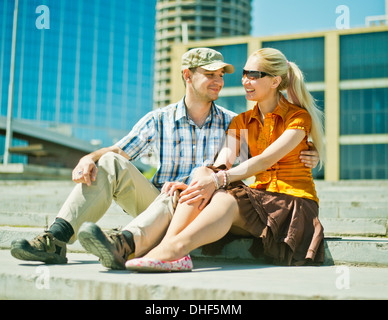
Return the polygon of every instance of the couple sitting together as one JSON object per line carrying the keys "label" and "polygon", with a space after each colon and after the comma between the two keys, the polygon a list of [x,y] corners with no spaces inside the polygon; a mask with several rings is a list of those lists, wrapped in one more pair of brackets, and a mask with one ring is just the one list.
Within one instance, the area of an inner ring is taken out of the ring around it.
{"label": "couple sitting together", "polygon": [[[182,58],[182,75],[186,88],[186,95],[177,103],[148,113],[133,128],[130,133],[113,146],[100,149],[82,158],[73,171],[73,179],[77,184],[65,202],[50,228],[30,241],[23,239],[13,241],[10,253],[17,259],[57,264],[67,262],[66,247],[78,238],[84,249],[100,258],[102,265],[108,268],[138,271],[190,271],[193,267],[190,251],[221,240],[230,234],[255,238],[262,248],[262,254],[276,264],[290,265],[321,264],[324,258],[323,228],[318,218],[319,204],[311,171],[324,156],[322,113],[317,107],[313,98],[306,88],[302,72],[296,64],[288,61],[280,51],[270,48],[260,49],[249,57],[242,72],[242,80],[247,100],[256,102],[254,108],[238,115],[215,104],[224,83],[224,75],[235,71],[232,65],[225,63],[221,53],[207,48],[196,48],[185,53]],[[113,199],[124,211],[137,217],[121,230],[105,232],[95,223],[105,214]],[[130,162],[147,152],[151,145],[159,158],[158,170],[150,183]],[[248,186],[244,181],[255,175],[255,181]],[[244,161],[236,162],[238,156],[247,153]]]}

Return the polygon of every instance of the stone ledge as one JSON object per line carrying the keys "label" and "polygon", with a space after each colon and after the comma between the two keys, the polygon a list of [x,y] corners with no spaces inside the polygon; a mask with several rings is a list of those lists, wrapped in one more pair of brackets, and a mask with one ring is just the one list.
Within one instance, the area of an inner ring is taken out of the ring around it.
{"label": "stone ledge", "polygon": [[[338,237],[332,238],[325,238],[325,265],[344,264],[378,266],[388,267],[388,238],[366,238],[362,237],[354,238],[342,238]],[[225,246],[220,254],[215,256],[211,256],[203,255],[201,248],[195,250],[190,254],[194,257],[199,258],[233,261],[263,262],[255,258],[250,254],[249,249],[252,243],[251,239],[244,238],[232,242]],[[5,249],[9,249],[12,241],[21,238],[31,239],[43,231],[41,228],[28,228],[6,227],[0,227],[0,248]],[[68,252],[86,252],[77,240],[74,244],[68,246]]]}
{"label": "stone ledge", "polygon": [[[107,270],[91,255],[70,253],[68,265],[45,265],[16,260],[7,251],[0,251],[0,299],[17,299],[54,300],[58,299],[73,300],[95,300],[99,299],[130,300],[186,300],[192,303],[196,300],[228,300],[231,304],[235,300],[298,299],[332,300],[369,299],[388,299],[388,268],[377,268],[337,266],[305,267],[283,267],[253,263],[193,259],[194,267],[193,272],[164,274],[156,273],[146,274]],[[140,312],[135,301],[133,311]],[[179,318],[185,318],[183,313]]]}

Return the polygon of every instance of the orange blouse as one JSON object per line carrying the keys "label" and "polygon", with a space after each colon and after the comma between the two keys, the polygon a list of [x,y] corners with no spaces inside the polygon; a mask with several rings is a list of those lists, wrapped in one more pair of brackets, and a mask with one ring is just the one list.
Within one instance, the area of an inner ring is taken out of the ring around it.
{"label": "orange blouse", "polygon": [[288,194],[293,196],[307,198],[315,201],[319,204],[311,171],[300,161],[299,157],[302,150],[308,150],[307,138],[311,128],[311,118],[309,114],[306,110],[287,101],[283,94],[274,112],[266,114],[263,125],[260,120],[260,111],[257,103],[254,108],[235,117],[232,121],[228,130],[228,134],[236,135],[237,139],[240,140],[240,129],[248,129],[248,145],[250,153],[252,157],[260,154],[282,134],[286,129],[301,129],[306,132],[306,136],[296,148],[279,161],[265,171],[260,172],[255,175],[256,179],[254,183],[250,185],[251,188],[264,189],[268,191]]}

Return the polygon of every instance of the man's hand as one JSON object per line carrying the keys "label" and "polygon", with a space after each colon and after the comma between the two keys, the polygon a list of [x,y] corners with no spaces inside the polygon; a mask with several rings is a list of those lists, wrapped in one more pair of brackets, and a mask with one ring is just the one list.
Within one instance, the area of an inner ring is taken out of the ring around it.
{"label": "man's hand", "polygon": [[199,177],[193,180],[185,191],[180,194],[179,204],[180,203],[192,204],[198,201],[202,201],[201,202],[198,208],[200,210],[204,209],[211,199],[216,189],[213,179],[210,175],[206,176]]}
{"label": "man's hand", "polygon": [[91,158],[91,157],[86,156],[82,158],[81,159],[75,168],[72,173],[72,180],[76,183],[83,183],[89,185],[87,186],[91,186],[92,182],[96,180],[97,173],[98,169],[95,163]]}
{"label": "man's hand", "polygon": [[301,151],[300,155],[300,159],[302,163],[304,163],[306,167],[314,169],[318,164],[320,159],[319,156],[319,154],[317,150],[312,142],[308,142],[309,148],[310,146],[309,150],[303,151]]}
{"label": "man's hand", "polygon": [[161,191],[166,193],[170,195],[171,196],[173,196],[175,191],[178,190],[185,190],[189,187],[184,183],[180,182],[165,182],[161,190]]}

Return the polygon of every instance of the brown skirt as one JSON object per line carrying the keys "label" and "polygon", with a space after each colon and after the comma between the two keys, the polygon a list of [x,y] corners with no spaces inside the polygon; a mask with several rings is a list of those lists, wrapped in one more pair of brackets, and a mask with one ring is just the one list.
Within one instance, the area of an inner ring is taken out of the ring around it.
{"label": "brown skirt", "polygon": [[[242,182],[237,182],[228,187],[227,192],[236,198],[238,203],[240,214],[245,221],[244,229],[250,233],[254,238],[261,241],[254,241],[250,251],[253,255],[257,257],[261,254],[270,259],[270,263],[285,265],[318,265],[324,262],[324,240],[323,228],[318,218],[319,211],[318,204],[313,200],[302,198],[280,193],[269,192],[265,190],[253,189],[247,186]],[[214,253],[214,250],[218,251],[227,243],[236,238],[228,234],[227,236],[216,243],[208,245],[204,247],[204,253],[210,254]]]}

